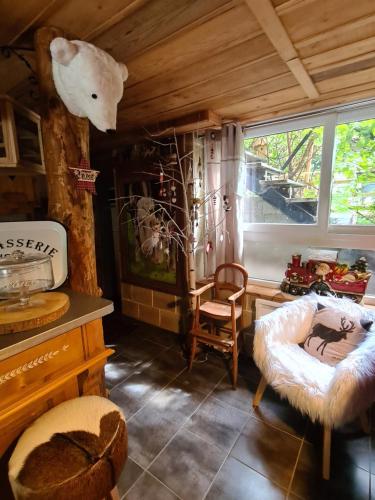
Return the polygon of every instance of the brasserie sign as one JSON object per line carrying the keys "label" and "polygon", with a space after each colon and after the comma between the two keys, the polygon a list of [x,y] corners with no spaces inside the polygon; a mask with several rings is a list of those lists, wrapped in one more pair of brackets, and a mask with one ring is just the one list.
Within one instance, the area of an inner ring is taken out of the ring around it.
{"label": "brasserie sign", "polygon": [[65,228],[61,224],[51,221],[29,221],[25,222],[12,222],[0,223],[0,258],[6,257],[16,250],[20,250],[26,254],[36,253],[51,256],[55,282],[54,288],[58,287],[65,281],[67,274],[67,240]]}
{"label": "brasserie sign", "polygon": [[33,239],[19,238],[15,239],[13,238],[9,238],[5,241],[0,241],[0,258],[7,257],[12,252],[16,249],[24,251],[28,249],[35,250],[42,253],[46,254],[52,257],[60,251],[56,248],[51,246],[45,241],[37,241]]}

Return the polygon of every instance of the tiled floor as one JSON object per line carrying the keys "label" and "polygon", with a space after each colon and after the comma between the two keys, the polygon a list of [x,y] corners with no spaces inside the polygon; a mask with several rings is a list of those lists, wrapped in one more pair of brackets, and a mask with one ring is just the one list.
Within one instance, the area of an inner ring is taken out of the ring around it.
{"label": "tiled floor", "polygon": [[210,500],[337,499],[375,499],[375,459],[375,439],[362,433],[356,425],[333,434],[331,479],[328,483],[320,479],[321,428],[312,425],[271,390],[267,390],[258,410],[254,411],[250,404],[260,376],[256,367],[247,359],[241,359],[238,388],[233,392],[224,360],[210,352],[206,361],[196,362],[189,373],[176,336],[125,318],[108,317],[105,323],[106,340],[116,351],[106,366],[106,379],[111,399],[123,409],[127,420],[129,439],[129,456],[118,485],[122,500],[167,500],[172,499],[197,500],[205,498]]}

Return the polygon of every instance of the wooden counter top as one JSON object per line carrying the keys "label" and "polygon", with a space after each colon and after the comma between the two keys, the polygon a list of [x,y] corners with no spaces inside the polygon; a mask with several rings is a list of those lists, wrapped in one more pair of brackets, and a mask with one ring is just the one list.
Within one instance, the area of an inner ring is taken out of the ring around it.
{"label": "wooden counter top", "polygon": [[100,318],[113,312],[113,303],[109,300],[91,296],[72,291],[68,289],[63,289],[59,290],[70,296],[70,309],[60,318],[42,327],[23,332],[0,335],[0,361],[15,355],[55,337],[87,323]]}

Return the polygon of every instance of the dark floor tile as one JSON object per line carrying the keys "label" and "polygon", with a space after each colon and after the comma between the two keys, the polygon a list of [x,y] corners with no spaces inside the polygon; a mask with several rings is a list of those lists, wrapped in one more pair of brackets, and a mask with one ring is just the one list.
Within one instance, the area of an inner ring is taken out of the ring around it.
{"label": "dark floor tile", "polygon": [[375,430],[373,430],[370,435],[370,472],[373,474],[375,474]]}
{"label": "dark floor tile", "polygon": [[250,419],[243,430],[231,453],[231,455],[284,488],[288,487],[301,443],[300,440],[268,425],[250,416]]}
{"label": "dark floor tile", "polygon": [[104,335],[105,343],[108,347],[113,348],[118,354],[121,350],[121,347],[126,337],[130,336],[137,326],[137,324],[134,320],[124,317],[122,314],[114,312],[113,314],[103,317],[103,331]]}
{"label": "dark floor tile", "polygon": [[142,473],[143,469],[138,465],[130,458],[128,458],[119,478],[117,482],[117,485],[119,492],[120,497],[130,488]]}
{"label": "dark floor tile", "polygon": [[302,415],[299,411],[292,407],[286,399],[282,399],[272,388],[268,386],[258,407],[254,409],[254,415],[266,423],[291,434],[301,438],[304,436],[307,424],[307,418]]}
{"label": "dark floor tile", "polygon": [[189,420],[186,425],[187,429],[203,438],[206,441],[216,445],[228,452],[238,437],[241,430],[249,417],[249,414],[237,409],[210,396],[200,407]]}
{"label": "dark floor tile", "polygon": [[366,470],[366,471],[370,471],[370,453],[371,451],[370,436],[363,434],[349,435],[342,434],[339,432],[334,432],[332,438],[332,448],[331,452],[334,459],[349,461],[353,464]]}
{"label": "dark floor tile", "polygon": [[291,491],[302,498],[309,499],[313,499],[315,492],[319,491],[322,480],[321,477],[321,456],[318,451],[319,447],[305,442],[302,447],[291,487]]}
{"label": "dark floor tile", "polygon": [[137,371],[135,372],[122,382],[117,385],[110,393],[110,399],[122,409],[127,419],[128,419],[143,406],[147,403],[147,401],[163,389],[171,378],[168,375],[161,372],[148,370],[150,371]]}
{"label": "dark floor tile", "polygon": [[370,474],[366,471],[356,466],[352,463],[331,455],[331,472],[329,481],[322,480],[321,470],[322,458],[322,450],[321,446],[314,446],[306,442],[303,445],[291,487],[291,491],[301,498],[308,500],[314,500],[318,498],[326,499],[359,500],[368,500],[370,493]]}
{"label": "dark floor tile", "polygon": [[201,361],[208,360],[206,362],[210,363],[225,371],[229,372],[232,365],[232,357],[230,353],[224,353],[219,351],[215,349],[208,348],[206,352],[204,349],[209,346],[202,345],[203,349],[202,354],[198,355],[194,363],[198,365]]}
{"label": "dark floor tile", "polygon": [[369,408],[367,412],[368,417],[371,431],[373,434],[375,431],[375,403],[373,403]]}
{"label": "dark floor tile", "polygon": [[213,396],[221,401],[248,413],[253,413],[252,401],[254,392],[256,387],[255,383],[239,375],[236,390],[233,389],[225,378],[221,381],[219,385],[214,389]]}
{"label": "dark floor tile", "polygon": [[109,359],[105,366],[105,380],[107,388],[111,389],[120,382],[132,373],[137,369],[141,363],[140,361],[137,361],[120,354],[116,356]]}
{"label": "dark floor tile", "polygon": [[122,343],[121,352],[127,357],[135,360],[144,362],[155,358],[168,348],[156,343],[148,341],[135,335],[131,335],[133,336],[126,337]]}
{"label": "dark floor tile", "polygon": [[143,323],[139,325],[133,332],[134,336],[140,337],[144,339],[161,345],[167,347],[178,346],[180,341],[179,335],[172,332],[168,332],[157,327]]}
{"label": "dark floor tile", "polygon": [[146,468],[178,429],[196,409],[205,396],[201,393],[197,391],[187,391],[182,385],[178,386],[174,381],[151,400],[132,418],[128,422],[129,444],[129,454],[139,463]]}
{"label": "dark floor tile", "polygon": [[205,362],[205,363],[193,365],[191,371],[186,371],[179,375],[177,379],[177,383],[182,383],[186,389],[190,387],[195,390],[198,390],[206,394],[212,391],[215,386],[225,374],[225,371],[221,368],[209,362]]}
{"label": "dark floor tile", "polygon": [[125,495],[122,500],[176,500],[179,498],[164,485],[147,472],[144,472],[143,474],[129,491]]}
{"label": "dark floor tile", "polygon": [[247,356],[241,355],[240,354],[238,362],[238,368],[239,374],[253,382],[257,385],[260,382],[261,374],[258,368],[255,364],[253,360]]}
{"label": "dark floor tile", "polygon": [[156,369],[165,373],[171,376],[175,376],[181,372],[182,370],[186,369],[186,361],[183,356],[182,353],[177,350],[172,349],[168,348],[167,350],[164,350],[153,359],[148,361],[144,362],[142,366],[146,368]]}
{"label": "dark floor tile", "polygon": [[212,481],[224,460],[226,455],[224,451],[204,441],[199,437],[183,428],[178,433],[167,446],[151,466],[150,472],[155,475],[182,498],[192,500],[201,500],[208,489]]}
{"label": "dark floor tile", "polygon": [[181,423],[177,420],[167,411],[162,411],[148,408],[147,405],[128,422],[128,432],[129,454],[139,464],[146,469],[152,461],[167,443],[171,437],[175,434],[180,427]]}
{"label": "dark floor tile", "polygon": [[131,333],[138,327],[139,323],[138,321],[131,318],[123,315],[120,311],[115,310],[112,314],[104,316],[102,320],[103,322],[103,329],[105,340],[111,341],[111,339],[119,337],[123,337]]}
{"label": "dark floor tile", "polygon": [[177,379],[175,379],[170,382],[166,388],[150,401],[147,404],[145,408],[167,412],[172,415],[181,422],[192,414],[205,397],[205,394],[182,382]]}
{"label": "dark floor tile", "polygon": [[[349,462],[370,472],[371,448],[371,437],[362,431],[359,422],[352,422],[342,427],[332,431],[332,438],[331,455],[335,461]],[[322,425],[309,422],[307,428],[305,439],[308,442],[316,446],[322,446],[323,440],[323,429]]]}
{"label": "dark floor tile", "polygon": [[248,500],[251,498],[258,500],[278,500],[285,499],[286,491],[282,489],[257,472],[231,457],[229,457],[224,464],[204,500]]}

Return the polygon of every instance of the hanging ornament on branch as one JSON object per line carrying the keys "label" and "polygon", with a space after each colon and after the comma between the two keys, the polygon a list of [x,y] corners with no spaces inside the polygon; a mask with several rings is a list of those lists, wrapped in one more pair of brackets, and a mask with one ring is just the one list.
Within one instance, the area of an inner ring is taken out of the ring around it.
{"label": "hanging ornament on branch", "polygon": [[173,179],[171,186],[171,201],[174,205],[177,201],[176,190],[176,186]]}
{"label": "hanging ornament on branch", "polygon": [[164,177],[164,173],[162,168],[161,166],[159,181],[160,179],[160,187],[159,194],[161,198],[163,195],[163,187]]}

